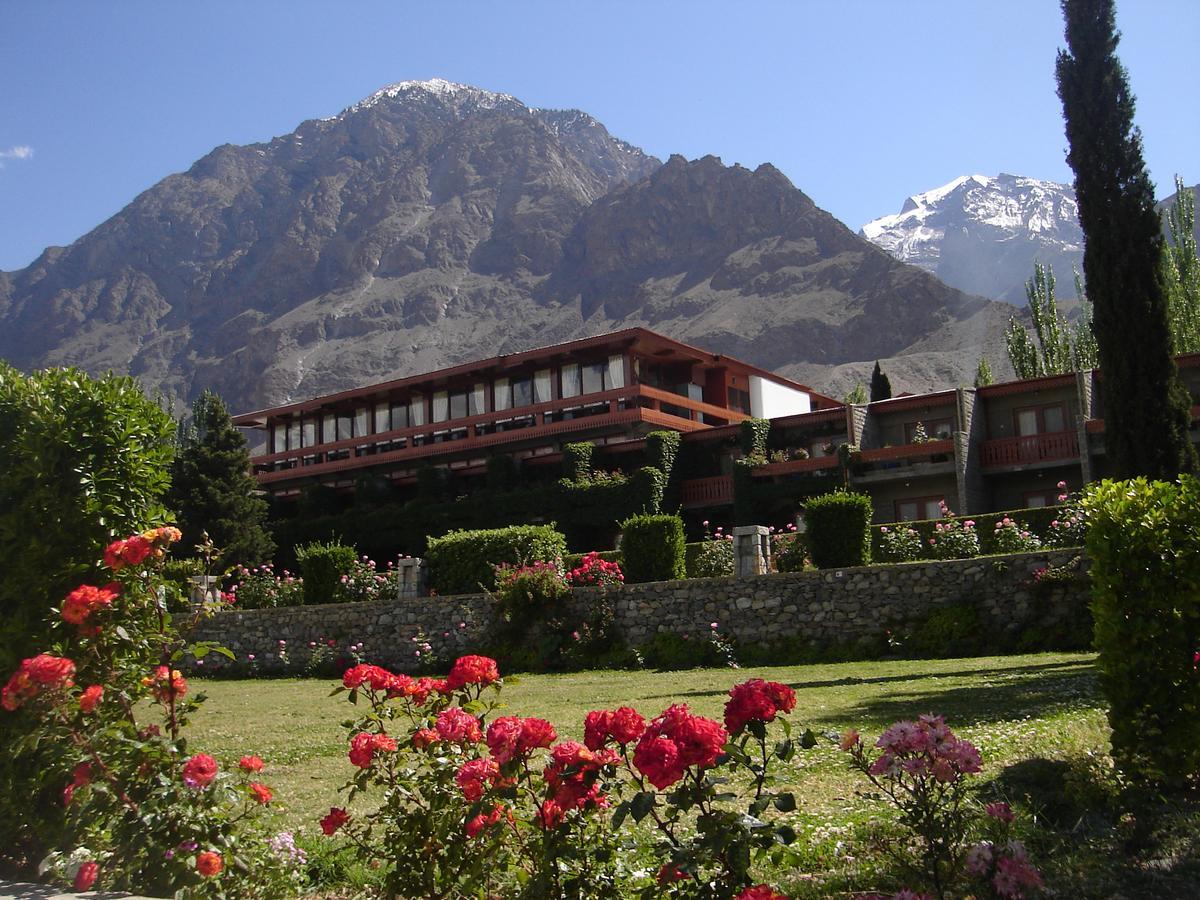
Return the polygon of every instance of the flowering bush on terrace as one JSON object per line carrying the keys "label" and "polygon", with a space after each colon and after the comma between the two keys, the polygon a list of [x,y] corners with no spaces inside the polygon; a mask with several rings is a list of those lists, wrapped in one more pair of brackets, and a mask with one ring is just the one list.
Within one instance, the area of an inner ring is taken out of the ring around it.
{"label": "flowering bush on terrace", "polygon": [[557,605],[569,595],[570,587],[563,569],[561,559],[553,562],[538,561],[522,566],[499,565],[495,567],[496,595],[505,616],[529,610],[544,610]]}
{"label": "flowering bush on terrace", "polygon": [[996,551],[1002,553],[1012,553],[1031,552],[1039,549],[1042,543],[1036,534],[1032,533],[1027,525],[1016,521],[1005,515],[1003,518],[995,523],[993,538]]}
{"label": "flowering bush on terrace", "polygon": [[249,569],[239,564],[230,575],[231,584],[222,597],[228,605],[243,609],[265,608],[298,605],[303,604],[303,580],[285,570],[277,574],[271,562]]}
{"label": "flowering bush on terrace", "polygon": [[961,895],[994,896],[1019,900],[1042,885],[1041,877],[1029,861],[1023,845],[1010,836],[1015,816],[1006,803],[988,804],[983,817],[968,795],[966,777],[982,770],[981,755],[972,743],[954,735],[940,716],[923,715],[916,721],[899,721],[887,729],[874,744],[880,754],[873,756],[856,729],[842,735],[841,749],[850,754],[852,767],[865,774],[875,788],[900,812],[900,823],[910,832],[914,840],[894,841],[878,838],[879,847],[936,898]]}
{"label": "flowering bush on terrace", "polygon": [[[936,559],[964,559],[980,555],[979,542],[974,520],[946,518],[934,524],[935,533],[929,540],[932,557]],[[940,510],[943,517],[949,517],[954,515],[943,500],[940,504]]]}
{"label": "flowering bush on terrace", "polygon": [[624,576],[618,563],[614,561],[608,561],[601,558],[598,552],[592,551],[585,555],[578,566],[569,573],[569,579],[572,586],[612,586],[624,583]]}
{"label": "flowering bush on terrace", "polygon": [[[200,699],[190,696],[187,681],[173,665],[185,653],[160,590],[159,568],[168,546],[179,539],[179,530],[166,526],[110,543],[103,556],[115,579],[101,588],[83,585],[70,592],[60,608],[59,641],[47,651],[25,660],[0,691],[0,704],[15,734],[15,750],[38,762],[44,784],[55,788],[65,812],[60,847],[45,858],[40,869],[84,891],[95,886],[183,896],[275,896],[296,875],[295,869],[254,836],[262,826],[258,812],[273,801],[272,790],[259,780],[263,762],[248,755],[236,770],[225,770],[214,757],[188,749],[179,732]],[[199,658],[218,648],[199,643],[186,649]],[[155,710],[158,723],[144,723],[146,707]]]}
{"label": "flowering bush on terrace", "polygon": [[353,563],[349,572],[341,576],[336,592],[338,601],[345,602],[371,601],[395,597],[398,589],[397,580],[398,576],[394,568],[394,563],[389,561],[386,573],[377,572],[375,561],[364,555]]}
{"label": "flowering bush on terrace", "polygon": [[704,520],[703,525],[705,530],[704,537],[691,562],[690,576],[698,578],[723,577],[733,575],[735,567],[733,541],[733,535],[724,533],[721,526],[710,532],[710,521]]}
{"label": "flowering bush on terrace", "polygon": [[913,527],[902,525],[880,527],[880,537],[879,542],[881,553],[885,561],[894,562],[910,562],[921,558],[923,550],[923,542],[919,533]]}
{"label": "flowering bush on terrace", "polygon": [[1068,494],[1066,481],[1060,481],[1057,486],[1060,492],[1057,498],[1062,507],[1057,517],[1050,522],[1045,542],[1047,546],[1059,548],[1084,546],[1087,527],[1085,514],[1077,494]]}
{"label": "flowering bush on terrace", "polygon": [[[722,723],[693,714],[685,705],[672,705],[648,723],[632,708],[593,711],[584,718],[584,742],[560,741],[552,724],[536,717],[494,716],[502,683],[496,663],[485,656],[460,657],[445,679],[414,679],[366,664],[347,671],[342,685],[361,712],[350,727],[349,754],[358,771],[348,786],[349,796],[380,789],[378,812],[354,815],[337,805],[320,822],[325,834],[344,834],[361,857],[387,860],[386,891],[399,896],[498,895],[519,881],[523,896],[650,896],[776,897],[765,884],[751,887],[750,859],[795,839],[790,827],[770,823],[773,813],[795,810],[794,797],[775,790],[771,763],[791,760],[797,745],[783,716],[795,707],[795,693],[785,685],[755,680],[733,688]],[[642,822],[655,832],[653,875],[630,866],[619,848],[630,846],[629,825]],[[768,741],[768,725],[778,722],[782,739]],[[748,796],[735,794],[729,784],[750,784]],[[798,743],[810,747],[815,739],[808,732]]]}

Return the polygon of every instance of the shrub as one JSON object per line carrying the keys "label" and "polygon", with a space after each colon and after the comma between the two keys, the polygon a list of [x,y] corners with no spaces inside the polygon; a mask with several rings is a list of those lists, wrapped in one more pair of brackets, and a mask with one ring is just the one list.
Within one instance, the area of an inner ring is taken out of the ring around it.
{"label": "shrub", "polygon": [[431,586],[444,595],[470,593],[495,590],[494,567],[501,564],[520,565],[537,561],[554,561],[566,556],[565,537],[551,525],[523,525],[497,529],[470,531],[454,531],[437,538],[429,538],[426,556]]}
{"label": "shrub", "polygon": [[568,572],[578,568],[582,565],[585,558],[593,555],[598,559],[605,562],[615,563],[619,566],[622,561],[622,554],[616,550],[610,551],[590,551],[586,554],[572,553],[574,554],[567,554],[563,557],[564,567]]}
{"label": "shrub", "polygon": [[1125,481],[1105,481],[1088,489],[1083,502],[1087,517],[1087,550],[1091,561],[1092,599],[1100,685],[1108,701],[1113,756],[1120,768],[1133,778],[1177,787],[1200,774],[1200,678],[1198,674],[1200,622],[1200,478],[1183,474],[1177,483],[1152,482],[1142,478]]}
{"label": "shrub", "polygon": [[928,616],[913,632],[909,640],[909,649],[918,656],[925,657],[944,658],[975,655],[982,647],[981,635],[985,633],[982,628],[978,613],[974,607],[962,603],[934,609]]}
{"label": "shrub", "polygon": [[681,433],[674,431],[653,431],[646,436],[646,457],[647,465],[656,468],[669,478],[672,472],[681,442]]}
{"label": "shrub", "polygon": [[559,606],[570,596],[570,586],[561,568],[561,560],[552,562],[538,561],[522,566],[503,564],[495,567],[496,597],[504,614],[516,618],[543,613]]}
{"label": "shrub", "polygon": [[223,597],[229,605],[239,609],[268,608],[301,605],[304,601],[304,582],[286,570],[276,573],[272,564],[268,562],[256,567],[237,566],[230,575],[231,583]]}
{"label": "shrub", "polygon": [[908,562],[922,558],[924,548],[919,532],[914,528],[904,525],[880,526],[879,533],[880,554],[886,562]]}
{"label": "shrub", "polygon": [[946,560],[972,558],[979,555],[980,551],[979,539],[974,520],[955,518],[943,500],[939,505],[944,519],[934,523],[935,532],[929,540],[931,558]]}
{"label": "shrub", "polygon": [[685,570],[687,578],[700,578],[727,577],[735,574],[735,561],[732,535],[723,533],[722,527],[718,526],[715,533],[710,531],[710,523],[706,520],[702,523],[705,530],[704,540],[685,546]]}
{"label": "shrub", "polygon": [[1086,537],[1086,518],[1079,504],[1079,496],[1067,494],[1066,481],[1059,481],[1058,486],[1061,492],[1057,499],[1061,505],[1056,516],[1049,524],[1045,537],[1046,545],[1054,548],[1077,547],[1084,545]]}
{"label": "shrub", "polygon": [[[775,570],[782,573],[803,571],[810,562],[808,555],[808,543],[804,536],[794,531],[790,531],[772,536],[772,560]],[[790,528],[795,529],[794,524]]]}
{"label": "shrub", "polygon": [[1041,548],[1042,543],[1037,535],[1032,533],[1027,525],[1005,516],[994,524],[992,545],[995,552],[1000,553],[1015,553],[1032,552]]}
{"label": "shrub", "polygon": [[337,541],[313,542],[296,548],[297,561],[303,581],[304,605],[312,605],[333,603],[345,599],[339,588],[343,578],[351,572],[358,558],[356,550]]}
{"label": "shrub", "polygon": [[660,515],[641,515],[629,518],[622,525],[623,536],[621,549],[625,562],[625,574],[628,582],[634,583],[680,579],[686,577],[683,522],[678,516]]}
{"label": "shrub", "polygon": [[578,565],[571,569],[568,576],[572,586],[615,586],[624,582],[624,577],[619,562],[604,559],[599,552],[592,551],[581,558]]}
{"label": "shrub", "polygon": [[519,468],[517,463],[510,454],[498,453],[488,457],[487,462],[486,484],[488,488],[495,490],[506,490],[515,486],[519,480]]}
{"label": "shrub", "polygon": [[768,441],[771,425],[770,420],[766,419],[751,418],[744,420],[740,423],[740,445],[744,457],[752,461],[753,466],[767,462]]}
{"label": "shrub", "polygon": [[871,561],[871,541],[870,526],[873,510],[871,499],[866,495],[841,490],[809,499],[805,507],[808,543],[813,563],[819,568],[824,568],[865,565]]}
{"label": "shrub", "polygon": [[564,477],[570,481],[587,481],[592,471],[592,458],[596,446],[590,442],[565,443],[562,448]]}
{"label": "shrub", "polygon": [[375,561],[364,555],[355,559],[348,571],[340,577],[335,596],[336,602],[355,602],[374,601],[396,597],[398,588],[397,576],[390,561],[386,573],[378,572]]}

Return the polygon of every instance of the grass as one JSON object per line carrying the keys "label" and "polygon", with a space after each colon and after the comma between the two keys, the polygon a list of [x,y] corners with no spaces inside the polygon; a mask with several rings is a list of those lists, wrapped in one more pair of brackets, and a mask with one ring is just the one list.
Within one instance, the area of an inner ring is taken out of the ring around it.
{"label": "grass", "polygon": [[[697,713],[719,719],[730,686],[750,676],[791,684],[799,698],[792,722],[829,737],[799,754],[788,776],[801,807],[795,819],[806,876],[787,882],[795,896],[823,896],[837,888],[869,886],[873,873],[857,865],[852,845],[867,823],[887,812],[857,791],[865,785],[850,772],[832,737],[853,725],[872,738],[893,721],[927,712],[942,713],[955,732],[973,741],[984,753],[984,790],[1014,799],[1039,826],[1029,837],[1046,864],[1048,881],[1071,886],[1063,896],[1179,896],[1200,894],[1197,805],[1175,804],[1155,824],[1139,829],[1112,809],[1113,781],[1107,755],[1108,729],[1090,654],[1045,653],[1036,655],[941,660],[866,662],[734,670],[716,669],[675,672],[615,671],[523,676],[508,680],[501,695],[510,714],[537,715],[553,722],[562,738],[582,738],[582,719],[589,710],[630,704],[649,718],[671,703],[686,702]],[[318,679],[194,681],[209,699],[188,727],[190,743],[231,762],[250,751],[267,760],[266,778],[281,802],[283,824],[310,836],[317,832],[315,821],[339,801],[338,788],[351,776],[342,721],[351,714],[344,697],[327,697],[336,682]]]}

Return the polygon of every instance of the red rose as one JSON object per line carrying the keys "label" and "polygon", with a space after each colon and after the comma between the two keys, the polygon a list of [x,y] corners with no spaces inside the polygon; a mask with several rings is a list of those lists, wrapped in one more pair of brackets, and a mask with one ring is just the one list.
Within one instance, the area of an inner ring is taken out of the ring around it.
{"label": "red rose", "polygon": [[163,664],[155,668],[154,674],[146,676],[141,679],[142,685],[150,689],[151,694],[160,702],[169,703],[172,699],[184,696],[188,690],[188,684],[180,671],[171,669]]}
{"label": "red rose", "polygon": [[663,790],[683,778],[685,767],[678,760],[679,752],[675,743],[663,735],[652,736],[647,733],[637,745],[633,759],[634,766],[659,790]]}
{"label": "red rose", "polygon": [[372,763],[374,748],[373,735],[366,732],[361,732],[354,735],[351,740],[348,756],[351,763],[360,768],[369,768]]}
{"label": "red rose", "polygon": [[786,685],[774,682],[766,682],[761,679],[754,679],[737,685],[730,690],[730,699],[725,706],[725,723],[730,732],[734,734],[740,733],[750,721],[772,722],[779,712],[789,712],[794,708],[796,700],[794,691]]}
{"label": "red rose", "polygon": [[215,779],[218,769],[217,763],[210,755],[199,753],[190,758],[183,766],[182,774],[184,783],[190,788],[205,788]]}
{"label": "red rose", "polygon": [[332,835],[336,832],[349,821],[350,817],[344,808],[331,808],[329,813],[320,820],[320,826],[324,834],[328,836]]}
{"label": "red rose", "polygon": [[455,777],[456,782],[469,802],[476,802],[481,799],[488,785],[496,783],[499,779],[499,769],[497,764],[494,760],[487,758],[480,758],[469,761],[460,767]]}
{"label": "red rose", "polygon": [[88,714],[93,713],[103,697],[104,690],[101,685],[92,685],[85,689],[80,696],[79,701],[80,708],[83,713]]}
{"label": "red rose", "polygon": [[223,861],[222,857],[219,853],[212,851],[203,851],[196,856],[196,869],[203,877],[212,877],[217,875],[223,870]]}
{"label": "red rose", "polygon": [[469,839],[475,839],[483,830],[499,823],[506,808],[501,804],[497,804],[489,814],[480,813],[467,822],[465,826],[465,831]]}
{"label": "red rose", "polygon": [[77,626],[84,625],[93,613],[109,608],[120,592],[120,586],[114,583],[101,588],[88,585],[81,585],[67,595],[62,605],[61,614],[64,621]]}
{"label": "red rose", "polygon": [[451,690],[456,690],[471,685],[486,686],[500,679],[497,662],[489,657],[474,655],[459,657],[454,664],[446,680],[447,687]]}
{"label": "red rose", "polygon": [[428,728],[420,728],[412,735],[412,743],[415,749],[424,749],[439,740],[437,732]]}
{"label": "red rose", "polygon": [[77,871],[73,883],[73,890],[77,892],[84,892],[89,891],[96,882],[99,871],[99,867],[97,863],[93,861],[89,861],[82,864]]}
{"label": "red rose", "polygon": [[605,710],[597,710],[586,713],[584,724],[584,743],[589,749],[597,750],[603,747],[610,735],[610,726],[612,715],[611,711]]}
{"label": "red rose", "polygon": [[17,672],[14,673],[0,693],[0,706],[9,711],[14,711],[27,701],[37,696],[44,688],[53,691],[66,689],[73,686],[74,663],[68,659],[41,654],[35,657],[23,660]]}
{"label": "red rose", "polygon": [[349,689],[355,689],[367,683],[372,691],[387,691],[395,684],[395,676],[381,667],[367,664],[360,664],[347,669],[343,675],[343,685]]}
{"label": "red rose", "polygon": [[451,707],[438,715],[436,722],[436,727],[439,737],[443,740],[455,743],[475,743],[481,740],[482,734],[478,719],[474,716],[458,707]]}
{"label": "red rose", "polygon": [[541,805],[536,815],[538,825],[545,830],[550,830],[558,827],[564,819],[566,811],[553,800],[546,800]]}
{"label": "red rose", "polygon": [[557,738],[557,734],[552,724],[543,719],[531,717],[521,721],[521,730],[518,745],[518,751],[524,753],[540,748],[548,748]]}
{"label": "red rose", "polygon": [[273,797],[273,793],[266,785],[256,782],[252,782],[248,785],[250,790],[259,804],[264,805],[268,805],[271,801]]}
{"label": "red rose", "polygon": [[659,870],[656,876],[656,880],[659,886],[664,886],[670,883],[686,880],[691,877],[688,873],[671,864],[664,864]]}
{"label": "red rose", "polygon": [[522,731],[521,717],[513,716],[502,716],[493,721],[487,730],[486,742],[491,753],[498,765],[505,765],[518,755],[518,744]]}
{"label": "red rose", "polygon": [[776,892],[768,886],[764,884],[746,888],[733,899],[736,900],[788,900],[788,896]]}
{"label": "red rose", "polygon": [[646,728],[645,720],[637,711],[629,707],[622,707],[613,712],[609,725],[609,733],[613,740],[622,745],[628,744],[639,738]]}
{"label": "red rose", "polygon": [[246,755],[240,759],[238,765],[241,770],[248,773],[255,773],[260,771],[264,768],[264,763],[262,759],[255,755]]}

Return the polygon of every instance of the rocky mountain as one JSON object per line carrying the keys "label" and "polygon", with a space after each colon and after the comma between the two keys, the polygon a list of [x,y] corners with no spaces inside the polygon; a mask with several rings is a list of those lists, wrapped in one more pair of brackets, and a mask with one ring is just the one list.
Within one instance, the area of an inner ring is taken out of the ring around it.
{"label": "rocky mountain", "polygon": [[[634,324],[736,355],[840,393],[859,365],[895,358],[888,371],[898,391],[968,380],[984,344],[995,350],[1011,308],[958,292],[857,237],[767,164],[752,172],[714,159],[659,161],[613,136],[584,112],[531,109],[512,97],[438,80],[395,84],[327,119],[304,122],[293,133],[262,144],[218,147],[184,173],[167,177],[69,248],[49,248],[25,270],[0,274],[0,356],[23,368],[63,364],[131,373],[180,402],[208,387],[223,393],[233,409],[245,410]],[[843,376],[822,377],[842,365]]]}
{"label": "rocky mountain", "polygon": [[959,177],[944,186],[907,198],[899,213],[875,219],[862,227],[860,234],[904,262],[919,266],[948,284],[965,291],[1017,304],[1026,303],[1024,284],[1032,276],[1034,261],[1052,266],[1058,278],[1058,294],[1064,297],[1074,296],[1072,267],[1082,268],[1083,238],[1072,186],[1003,174],[993,177],[977,175]]}

